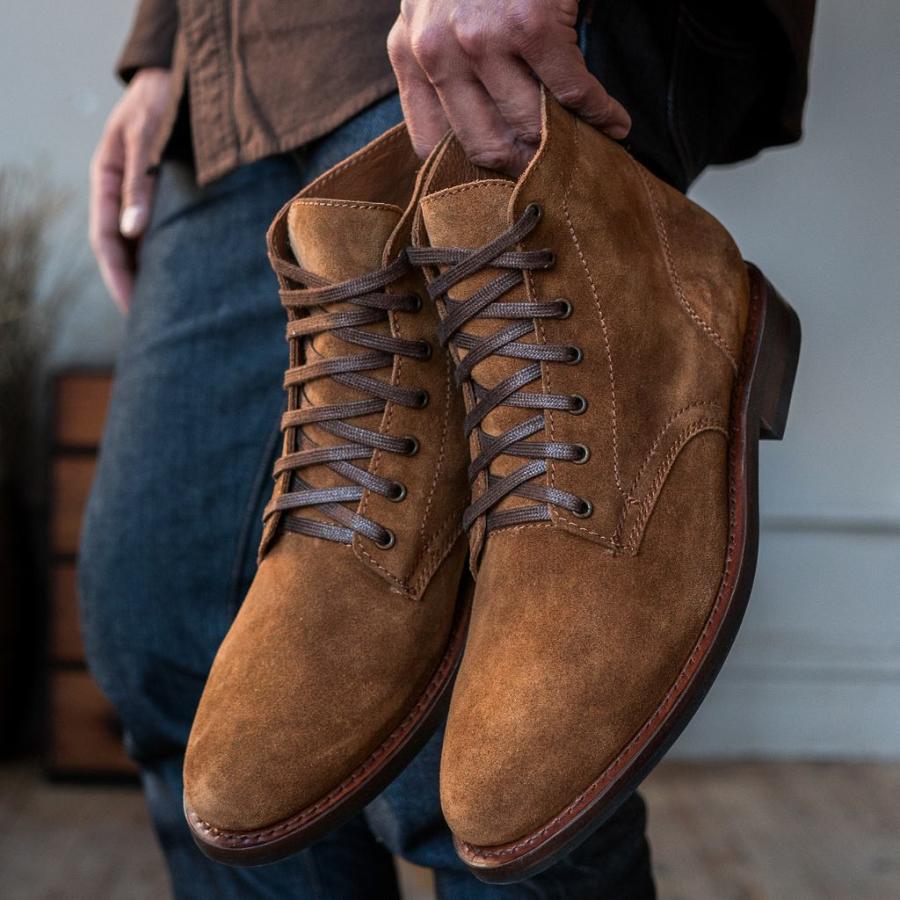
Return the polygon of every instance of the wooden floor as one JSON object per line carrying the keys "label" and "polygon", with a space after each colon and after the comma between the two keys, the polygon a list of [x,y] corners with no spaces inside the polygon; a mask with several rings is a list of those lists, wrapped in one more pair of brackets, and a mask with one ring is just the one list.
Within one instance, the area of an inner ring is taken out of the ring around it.
{"label": "wooden floor", "polygon": [[[643,788],[651,810],[650,830],[661,900],[900,900],[900,764],[773,763],[705,764],[663,763]],[[135,789],[47,785],[32,766],[21,765],[0,769],[0,895],[7,900],[156,900],[167,896],[166,878],[139,793]],[[403,867],[403,880],[408,900],[425,900],[431,896],[428,873]]]}

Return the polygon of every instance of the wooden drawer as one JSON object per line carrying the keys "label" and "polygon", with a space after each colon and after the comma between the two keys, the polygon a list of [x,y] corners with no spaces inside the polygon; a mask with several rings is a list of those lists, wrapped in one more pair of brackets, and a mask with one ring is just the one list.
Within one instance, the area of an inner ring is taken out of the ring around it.
{"label": "wooden drawer", "polygon": [[128,775],[136,772],[135,765],[124,755],[119,727],[113,710],[86,670],[57,670],[50,673],[50,739],[47,762],[50,773],[58,775]]}
{"label": "wooden drawer", "polygon": [[54,423],[54,440],[57,446],[74,447],[96,447],[100,443],[113,380],[109,373],[86,373],[61,374],[56,380]]}
{"label": "wooden drawer", "polygon": [[51,616],[49,642],[50,657],[53,662],[62,663],[83,662],[84,654],[80,630],[76,577],[76,565],[72,563],[59,563],[54,566],[51,581]]}
{"label": "wooden drawer", "polygon": [[82,518],[92,482],[95,468],[95,456],[87,454],[61,454],[52,461],[52,489],[51,506],[52,510],[51,541],[53,552],[59,554],[73,554],[77,552],[80,538]]}

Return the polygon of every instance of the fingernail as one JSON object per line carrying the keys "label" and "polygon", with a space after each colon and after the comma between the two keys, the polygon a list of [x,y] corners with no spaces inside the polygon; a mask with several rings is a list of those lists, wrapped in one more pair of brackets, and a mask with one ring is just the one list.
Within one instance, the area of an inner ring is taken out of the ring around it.
{"label": "fingernail", "polygon": [[144,211],[143,207],[139,205],[130,205],[123,210],[120,217],[120,232],[127,237],[134,237],[140,232]]}

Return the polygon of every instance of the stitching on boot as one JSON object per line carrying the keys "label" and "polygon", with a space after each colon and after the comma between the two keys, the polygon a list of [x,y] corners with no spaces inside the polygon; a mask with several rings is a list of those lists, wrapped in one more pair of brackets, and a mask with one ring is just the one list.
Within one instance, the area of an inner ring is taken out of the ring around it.
{"label": "stitching on boot", "polygon": [[[673,446],[661,461],[658,471],[638,507],[638,516],[625,543],[625,547],[636,552],[640,537],[655,507],[663,485],[667,479],[677,457],[693,437],[706,432],[718,432],[727,438],[728,432],[718,419],[701,419],[677,435]],[[619,526],[624,527],[624,514]]]}
{"label": "stitching on boot", "polygon": [[[567,187],[563,201],[563,208],[570,234],[588,281],[601,326],[607,360],[611,394],[613,465],[615,483],[620,494],[624,499],[625,493],[621,482],[618,439],[617,404],[614,369],[611,348],[606,320],[593,276],[584,254],[570,215],[569,200],[574,174]],[[577,143],[579,130],[578,123],[575,130],[576,140],[576,160],[577,158]]]}
{"label": "stitching on boot", "polygon": [[[431,565],[423,569],[411,586],[411,596],[416,598],[423,589],[429,583],[432,576],[444,561],[456,543],[463,531],[461,523],[457,522],[449,531],[449,535],[443,544],[439,545],[439,549],[432,549],[437,539],[443,533],[439,531],[432,539],[428,546],[417,559],[417,567],[423,559],[432,559]],[[453,518],[457,520],[461,519],[462,510]]]}
{"label": "stitching on boot", "polygon": [[507,192],[513,187],[512,183],[501,179],[487,179],[480,181],[472,182],[443,189],[432,194],[428,194],[421,202],[429,206],[432,198],[442,198],[476,190],[491,192],[501,187]]}
{"label": "stitching on boot", "polygon": [[738,371],[738,365],[734,352],[719,332],[701,317],[687,298],[675,264],[664,219],[653,188],[648,176],[640,165],[629,156],[631,161],[641,180],[648,196],[653,213],[657,234],[661,243],[671,284],[677,299],[694,323],[725,356],[735,373]]}
{"label": "stitching on boot", "polygon": [[692,401],[674,412],[660,428],[629,487],[627,498],[628,503],[638,502],[633,493],[653,455],[666,432],[676,419],[692,409],[706,407],[724,413],[720,405],[714,401]]}
{"label": "stitching on boot", "polygon": [[[600,320],[606,348],[611,387],[611,393],[613,428],[613,466],[614,480],[619,493],[624,499],[624,493],[620,482],[618,457],[617,421],[614,380],[611,353],[605,321],[595,284],[585,259],[572,222],[568,205],[568,200],[574,180],[574,167],[571,168],[563,200],[563,209],[570,235],[588,279]],[[567,517],[557,510],[553,513],[557,522],[563,524],[569,528],[592,536],[615,552],[623,549],[614,536],[603,535],[599,530],[590,528]],[[574,131],[574,137],[576,149],[576,159],[579,142],[579,124],[576,120]],[[553,476],[553,484],[555,487],[555,465],[551,459],[550,465]],[[552,411],[550,411],[551,420],[552,424]]]}
{"label": "stitching on boot", "polygon": [[[498,540],[508,534],[533,529],[552,529],[557,527],[556,523],[552,522],[539,522],[537,523],[529,523],[513,526],[506,526],[491,532],[492,539]],[[622,546],[615,543],[610,539],[596,534],[599,544],[612,551],[614,555],[619,553],[623,550]],[[594,534],[589,529],[579,526],[575,523],[570,523],[576,528]]]}
{"label": "stitching on boot", "polygon": [[362,150],[358,151],[311,183],[308,187],[317,189],[322,185],[326,184],[371,155],[381,152],[388,144],[404,136],[405,130],[399,128],[388,133],[381,138]]}
{"label": "stitching on boot", "polygon": [[[425,526],[446,453],[450,402],[450,363],[449,354],[446,361],[445,398],[440,450],[425,509],[419,529],[423,545],[410,565],[410,578],[405,578],[393,572],[373,557],[361,544],[358,550],[368,562],[391,580],[405,595],[415,599],[442,563],[461,532],[461,525],[457,525],[446,542],[438,550],[434,549],[436,543],[447,531],[454,521],[461,518],[461,513],[452,517],[430,537],[426,539]],[[388,433],[394,405],[389,403],[380,433]],[[376,473],[382,456],[381,451],[374,451],[370,472]],[[399,383],[402,371],[403,360],[397,358],[393,384]],[[360,508],[361,515],[366,513],[371,492],[367,490]],[[425,559],[431,563],[416,575],[417,570]],[[402,337],[402,331],[397,323],[397,334]]]}
{"label": "stitching on boot", "polygon": [[346,208],[380,211],[396,210],[400,208],[389,204],[367,203],[352,201],[337,201],[325,200],[314,198],[299,197],[290,205],[325,207],[347,209]]}
{"label": "stitching on boot", "polygon": [[[428,557],[434,560],[430,568],[426,569],[412,582],[400,578],[381,564],[363,547],[359,547],[360,552],[373,567],[379,570],[406,596],[415,600],[421,588],[427,582],[444,560],[462,531],[461,524],[454,524],[449,539],[445,541],[440,550],[432,549],[438,538],[442,536],[442,531],[437,532],[415,561],[414,568],[418,566],[421,560]],[[461,517],[461,511],[459,515],[447,521],[452,522]]]}

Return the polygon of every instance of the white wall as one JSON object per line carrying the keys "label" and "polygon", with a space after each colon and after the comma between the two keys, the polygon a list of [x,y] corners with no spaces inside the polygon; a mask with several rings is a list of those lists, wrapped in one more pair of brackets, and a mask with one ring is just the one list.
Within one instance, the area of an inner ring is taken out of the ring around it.
{"label": "white wall", "polygon": [[[822,0],[815,43],[806,141],[798,148],[770,152],[748,165],[707,173],[694,194],[730,227],[748,258],[757,262],[800,312],[804,328],[804,348],[786,442],[762,447],[764,527],[757,584],[748,618],[720,681],[675,751],[683,754],[742,753],[900,755],[900,295],[900,17],[894,0],[870,0],[864,5]],[[130,17],[129,4],[98,0],[82,4],[13,0],[4,6],[0,53],[0,164],[45,160],[60,186],[76,190],[79,215],[84,209],[83,185],[93,144],[118,90],[109,71]],[[119,332],[118,318],[95,280],[69,324],[60,358],[90,362],[109,360]]]}
{"label": "white wall", "polygon": [[[121,90],[113,76],[114,59],[130,23],[132,3],[103,0],[64,4],[55,0],[4,0],[0,20],[0,157],[0,165],[46,166],[48,181],[73,197],[62,233],[77,245],[63,248],[64,262],[87,261],[86,186],[90,158],[107,114]],[[72,311],[57,353],[61,362],[105,363],[114,356],[121,320],[108,300],[93,266],[86,266],[89,278],[84,300]]]}
{"label": "white wall", "polygon": [[805,140],[799,148],[770,152],[743,167],[706,173],[693,195],[728,224],[747,257],[758,263],[799,312],[803,323],[803,348],[786,441],[761,447],[763,533],[756,585],[745,625],[722,675],[676,750],[684,754],[764,752],[818,754],[900,755],[900,352],[900,28],[900,13],[895,0],[872,0],[864,4],[820,0]]}

